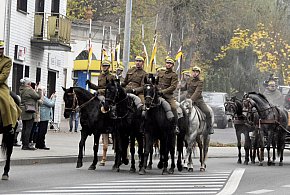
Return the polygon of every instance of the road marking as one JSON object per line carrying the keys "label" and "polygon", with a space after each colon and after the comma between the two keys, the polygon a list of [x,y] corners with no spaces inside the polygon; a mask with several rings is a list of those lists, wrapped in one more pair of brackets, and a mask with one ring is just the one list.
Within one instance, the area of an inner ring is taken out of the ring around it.
{"label": "road marking", "polygon": [[273,190],[261,189],[263,190],[259,190],[248,192],[246,193],[253,194],[261,194],[275,191]]}
{"label": "road marking", "polygon": [[91,195],[96,194],[109,195],[137,195],[135,194],[144,195],[162,195],[175,194],[175,195],[216,194],[220,191],[228,180],[233,174],[231,170],[226,172],[209,172],[197,174],[195,173],[183,173],[174,175],[145,177],[146,178],[137,178],[133,177],[127,180],[121,180],[109,181],[105,183],[97,183],[82,184],[75,186],[54,187],[49,189],[29,190],[21,192],[26,195],[45,195],[66,194],[75,195],[73,194],[84,195]]}
{"label": "road marking", "polygon": [[244,173],[245,169],[241,168],[238,168],[234,170],[225,186],[217,195],[229,195],[233,194],[236,190]]}
{"label": "road marking", "polygon": [[282,185],[284,186],[280,186],[286,188],[290,188],[290,185]]}

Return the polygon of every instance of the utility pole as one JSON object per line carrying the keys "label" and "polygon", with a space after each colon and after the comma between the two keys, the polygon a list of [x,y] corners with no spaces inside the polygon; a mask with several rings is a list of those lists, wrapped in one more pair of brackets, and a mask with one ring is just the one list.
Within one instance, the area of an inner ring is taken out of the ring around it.
{"label": "utility pole", "polygon": [[128,70],[129,65],[130,47],[130,42],[131,30],[131,26],[132,8],[132,0],[126,0],[126,11],[125,22],[124,39],[123,56],[123,63],[125,70],[123,73],[124,74],[126,74]]}

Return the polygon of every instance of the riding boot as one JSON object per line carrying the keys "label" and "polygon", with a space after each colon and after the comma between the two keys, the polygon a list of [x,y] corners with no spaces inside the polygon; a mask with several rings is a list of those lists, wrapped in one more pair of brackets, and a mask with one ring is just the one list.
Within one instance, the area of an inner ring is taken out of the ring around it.
{"label": "riding boot", "polygon": [[211,117],[207,117],[206,124],[207,122],[207,127],[209,128],[207,128],[209,132],[209,134],[214,134],[214,131],[212,123],[212,118]]}
{"label": "riding boot", "polygon": [[174,132],[175,135],[176,133],[176,135],[180,133],[179,129],[177,123],[178,125],[178,117],[177,110],[176,109],[172,109],[173,115],[174,113],[174,118],[172,120],[172,124]]}

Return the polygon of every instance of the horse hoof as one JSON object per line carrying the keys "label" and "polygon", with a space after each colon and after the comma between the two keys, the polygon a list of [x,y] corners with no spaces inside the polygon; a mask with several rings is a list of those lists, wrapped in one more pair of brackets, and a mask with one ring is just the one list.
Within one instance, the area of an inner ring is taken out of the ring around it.
{"label": "horse hoof", "polygon": [[248,165],[248,161],[246,161],[245,160],[244,165]]}
{"label": "horse hoof", "polygon": [[239,160],[238,159],[237,164],[241,164],[242,162],[243,161]]}
{"label": "horse hoof", "polygon": [[251,161],[251,164],[255,164],[255,161]]}
{"label": "horse hoof", "polygon": [[141,169],[140,167],[139,174],[140,175],[145,175],[146,173],[145,169],[142,167]]}
{"label": "horse hoof", "polygon": [[271,160],[270,162],[269,160],[267,163],[268,166],[271,166],[272,164]]}
{"label": "horse hoof", "polygon": [[149,165],[145,168],[148,170],[152,170],[152,165]]}
{"label": "horse hoof", "polygon": [[170,168],[168,172],[169,174],[173,174],[174,173],[174,169],[172,168]]}
{"label": "horse hoof", "polygon": [[82,162],[77,162],[77,164],[76,168],[81,168],[83,166]]}
{"label": "horse hoof", "polygon": [[200,168],[201,173],[202,172],[205,172],[205,168]]}
{"label": "horse hoof", "polygon": [[193,168],[189,168],[188,171],[189,172],[193,172]]}
{"label": "horse hoof", "polygon": [[95,165],[91,165],[88,169],[89,170],[95,170],[96,168],[96,166]]}
{"label": "horse hoof", "polygon": [[2,180],[8,180],[9,178],[9,176],[8,175],[4,175],[3,173],[2,178]]}
{"label": "horse hoof", "polygon": [[126,158],[127,159],[123,159],[122,162],[124,165],[128,165],[129,164],[129,160]]}
{"label": "horse hoof", "polygon": [[263,162],[259,162],[259,166],[263,166]]}
{"label": "horse hoof", "polygon": [[159,168],[157,169],[162,169],[163,167],[163,163],[160,161],[159,160],[157,167]]}
{"label": "horse hoof", "polygon": [[162,172],[162,175],[168,175],[169,173],[167,169],[165,167]]}
{"label": "horse hoof", "polygon": [[183,167],[183,170],[187,171],[188,169],[188,167]]}
{"label": "horse hoof", "polygon": [[183,169],[182,166],[183,165],[177,165],[177,168],[180,173]]}
{"label": "horse hoof", "polygon": [[283,166],[283,162],[279,162],[279,166]]}
{"label": "horse hoof", "polygon": [[136,172],[136,168],[135,167],[131,167],[129,172],[131,173],[135,173]]}
{"label": "horse hoof", "polygon": [[118,167],[114,164],[112,167],[112,169],[114,172],[117,168]]}
{"label": "horse hoof", "polygon": [[120,168],[116,168],[116,172],[120,172]]}

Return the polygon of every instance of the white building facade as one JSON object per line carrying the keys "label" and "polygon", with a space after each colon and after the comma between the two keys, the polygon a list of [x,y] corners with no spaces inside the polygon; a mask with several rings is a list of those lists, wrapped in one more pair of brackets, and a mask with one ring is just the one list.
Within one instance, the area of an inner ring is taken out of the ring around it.
{"label": "white building facade", "polygon": [[13,68],[8,80],[8,84],[15,93],[19,94],[20,79],[24,77],[29,77],[35,83],[39,82],[41,86],[46,87],[48,97],[55,91],[57,96],[56,103],[54,110],[54,122],[59,123],[61,119],[63,110],[63,102],[62,97],[63,93],[62,86],[66,86],[67,76],[67,56],[71,49],[70,44],[70,21],[65,18],[66,12],[66,0],[2,0],[6,6],[0,6],[0,41],[2,38],[5,42],[5,55],[9,56],[13,61]]}

